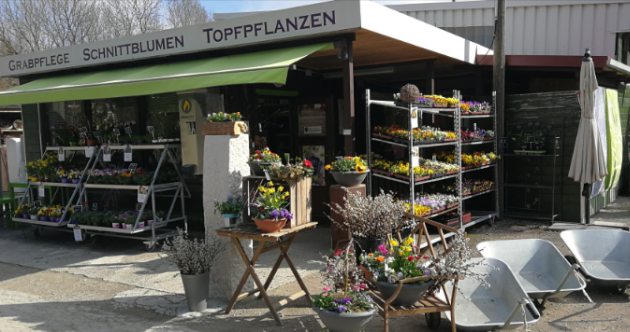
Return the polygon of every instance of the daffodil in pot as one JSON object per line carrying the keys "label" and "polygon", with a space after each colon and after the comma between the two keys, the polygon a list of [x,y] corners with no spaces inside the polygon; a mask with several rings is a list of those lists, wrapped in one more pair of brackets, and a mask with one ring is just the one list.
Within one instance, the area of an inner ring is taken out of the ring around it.
{"label": "daffodil in pot", "polygon": [[212,267],[219,256],[225,249],[225,244],[220,240],[215,238],[205,241],[197,239],[191,239],[180,229],[178,229],[179,235],[170,240],[166,240],[163,246],[162,250],[167,253],[166,259],[177,266],[180,272],[188,305],[189,311],[202,311],[207,309],[207,300],[209,293],[209,275]]}
{"label": "daffodil in pot", "polygon": [[367,166],[367,162],[359,157],[351,157],[347,156],[345,157],[340,157],[329,165],[324,166],[326,170],[331,172],[333,177],[341,186],[348,187],[354,187],[360,185],[365,179],[369,170]]}
{"label": "daffodil in pot", "polygon": [[234,196],[229,194],[226,201],[220,203],[216,198],[214,201],[215,208],[214,213],[220,212],[225,221],[225,227],[235,227],[241,220],[241,214],[245,206],[246,205],[242,199],[241,195]]}
{"label": "daffodil in pot", "polygon": [[[428,256],[421,256],[417,246],[414,246],[414,238],[408,237],[401,243],[392,238],[387,245],[380,245],[377,251],[361,257],[362,264],[368,268],[379,291],[385,300],[396,296],[390,304],[400,306],[413,306],[418,300],[436,281],[431,278],[432,272],[429,266],[431,263]],[[400,288],[399,286],[399,280],[407,280]]]}
{"label": "daffodil in pot", "polygon": [[375,304],[367,293],[367,286],[361,282],[363,275],[362,271],[354,264],[355,255],[352,249],[351,241],[345,248],[324,256],[326,266],[323,292],[313,297],[313,306],[323,324],[332,332],[362,332],[375,314]]}
{"label": "daffodil in pot", "polygon": [[276,188],[273,182],[269,181],[266,185],[260,186],[255,194],[255,199],[250,205],[253,210],[254,218],[252,218],[258,227],[263,231],[269,233],[277,232],[283,228],[288,220],[293,219],[293,215],[285,208],[288,204],[287,199],[289,196],[289,192],[284,191],[284,187],[280,186]]}
{"label": "daffodil in pot", "polygon": [[270,151],[269,148],[265,148],[261,151],[256,149],[250,156],[247,163],[249,166],[252,173],[257,176],[265,176],[264,167],[267,167],[274,163],[280,162],[280,157],[276,154]]}

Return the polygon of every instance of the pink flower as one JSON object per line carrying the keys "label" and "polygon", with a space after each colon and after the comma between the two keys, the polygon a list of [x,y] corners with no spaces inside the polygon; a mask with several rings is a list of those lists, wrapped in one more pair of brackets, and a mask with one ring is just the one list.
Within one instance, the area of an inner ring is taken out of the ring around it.
{"label": "pink flower", "polygon": [[331,290],[330,287],[326,286],[322,289],[325,291],[326,291],[326,292]]}
{"label": "pink flower", "polygon": [[386,256],[387,254],[387,249],[385,245],[380,245],[378,246],[378,250],[382,255]]}
{"label": "pink flower", "polygon": [[360,287],[362,289],[366,289],[367,287],[367,285],[365,284],[360,284],[359,288]]}
{"label": "pink flower", "polygon": [[357,291],[361,288],[359,286],[355,286],[352,288],[356,291]]}
{"label": "pink flower", "polygon": [[326,297],[327,295],[328,297],[328,293],[323,293],[322,296]]}

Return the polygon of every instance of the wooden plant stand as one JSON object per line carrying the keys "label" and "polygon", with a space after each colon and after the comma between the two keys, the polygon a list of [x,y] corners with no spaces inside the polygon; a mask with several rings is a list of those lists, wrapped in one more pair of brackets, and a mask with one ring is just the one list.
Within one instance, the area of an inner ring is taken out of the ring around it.
{"label": "wooden plant stand", "polygon": [[[370,281],[368,293],[376,303],[379,315],[384,318],[384,331],[389,332],[389,317],[424,314],[427,321],[427,325],[432,329],[437,329],[441,321],[440,312],[450,311],[452,319],[451,322],[452,332],[457,332],[455,321],[455,301],[458,282],[460,280],[454,278],[421,276],[420,277],[399,281],[397,289],[392,297],[386,299],[378,291],[374,283]],[[446,291],[446,287],[442,284],[437,290],[443,292],[445,299],[440,299],[432,294],[421,297],[413,306],[409,307],[395,306],[391,304],[401,291],[403,284],[426,279],[432,279],[453,280],[454,286],[451,295]],[[411,232],[410,236],[418,235],[416,241],[416,245],[421,246],[424,235],[428,244],[420,253],[420,255],[426,255],[428,250],[434,258],[436,254],[431,243],[431,239],[427,230],[427,224],[437,227],[444,249],[444,254],[448,253],[449,249],[445,239],[443,231],[457,232],[457,230],[422,217],[405,213],[405,217],[416,219],[419,223]],[[403,240],[398,232],[398,239],[402,244]]]}
{"label": "wooden plant stand", "polygon": [[[305,296],[311,306],[313,301],[307,288],[289,257],[287,253],[297,233],[301,230],[315,228],[317,224],[316,222],[311,222],[291,229],[286,228],[276,233],[264,233],[254,225],[245,225],[235,229],[217,229],[217,235],[222,236],[229,237],[241,256],[247,268],[226,309],[225,314],[229,314],[237,301],[244,299],[260,291],[259,299],[264,299],[273,317],[278,325],[283,325],[275,309],[285,305],[303,296]],[[292,295],[276,304],[272,304],[266,292],[283,260],[285,260],[293,273],[302,291]],[[263,286],[255,271],[254,266],[261,254],[276,249],[280,249],[280,254]],[[251,259],[246,254],[238,239],[247,239],[259,241],[258,246]],[[242,293],[241,292],[247,280],[251,276],[257,287],[250,291]],[[290,238],[286,241],[282,241],[282,237],[286,235]],[[265,247],[268,242],[275,244]]]}

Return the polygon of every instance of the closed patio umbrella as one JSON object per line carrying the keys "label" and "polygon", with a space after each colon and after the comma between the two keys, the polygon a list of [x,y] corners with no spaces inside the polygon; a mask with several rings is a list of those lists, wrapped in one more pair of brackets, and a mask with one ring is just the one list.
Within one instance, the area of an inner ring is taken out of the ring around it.
{"label": "closed patio umbrella", "polygon": [[590,56],[590,51],[588,48],[582,63],[580,75],[580,91],[579,100],[581,108],[581,118],[574,149],[569,172],[569,176],[575,180],[584,184],[584,188],[582,194],[585,198],[585,217],[587,224],[590,217],[590,202],[591,184],[599,180],[607,175],[607,162],[604,155],[604,149],[599,132],[599,128],[596,121],[594,114],[595,92],[598,87],[593,62]]}

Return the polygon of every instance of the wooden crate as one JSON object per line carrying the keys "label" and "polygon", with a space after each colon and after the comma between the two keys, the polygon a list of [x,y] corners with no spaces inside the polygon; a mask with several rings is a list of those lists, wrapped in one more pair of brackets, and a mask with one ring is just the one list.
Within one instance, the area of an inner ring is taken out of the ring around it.
{"label": "wooden crate", "polygon": [[207,122],[203,123],[202,128],[202,135],[230,135],[237,136],[248,131],[247,124],[241,121],[237,121],[235,122],[219,122],[213,123]]}
{"label": "wooden crate", "polygon": [[[299,181],[290,183],[283,181],[272,181],[282,185],[289,190],[289,211],[294,217],[292,221],[287,223],[285,228],[291,228],[311,222],[312,202],[311,190],[312,182],[311,178],[305,177]],[[259,186],[264,185],[268,182],[263,176],[248,176],[243,178],[243,197],[252,200],[253,194]],[[243,223],[253,223],[252,217],[248,208],[243,213]]]}

